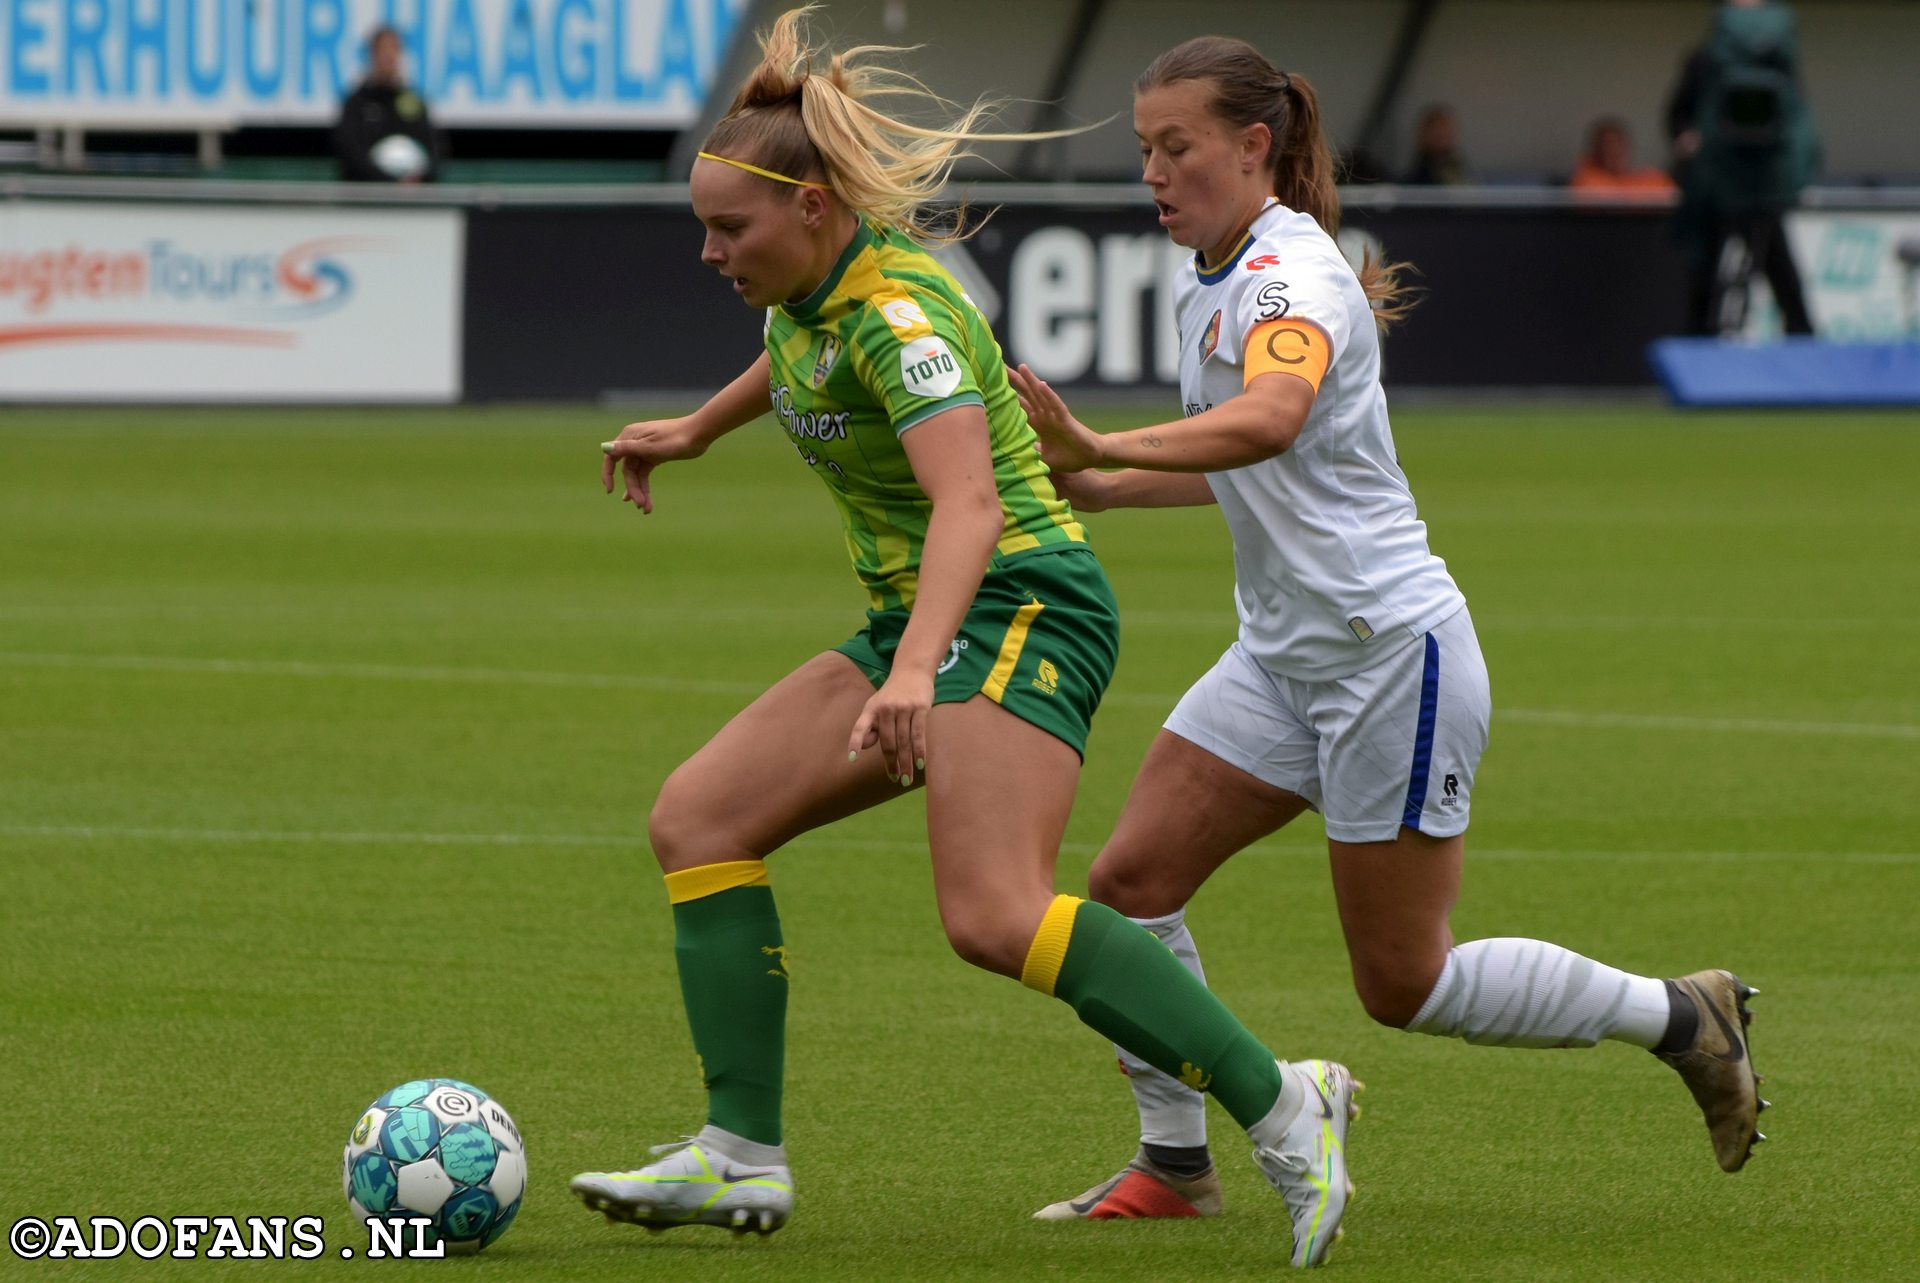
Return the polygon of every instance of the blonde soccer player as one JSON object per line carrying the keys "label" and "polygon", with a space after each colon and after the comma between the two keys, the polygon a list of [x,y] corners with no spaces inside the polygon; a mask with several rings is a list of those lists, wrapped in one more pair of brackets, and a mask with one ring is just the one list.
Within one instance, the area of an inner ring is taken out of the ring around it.
{"label": "blonde soccer player", "polygon": [[[867,60],[810,47],[799,10],[783,14],[763,41],[763,58],[707,140],[691,176],[691,204],[707,230],[702,256],[765,321],[765,356],[688,418],[632,424],[606,447],[603,481],[649,512],[658,465],[699,456],[717,437],[771,410],[800,460],[829,490],[869,604],[865,628],[776,683],[664,781],[647,826],[671,902],[681,989],[709,1100],[705,1127],[637,1169],[576,1175],[571,1189],[596,1211],[652,1229],[698,1224],[771,1232],[787,1222],[795,1200],[780,1111],[789,963],[765,858],[797,835],[923,786],[938,909],[950,944],[964,960],[1066,1001],[1087,1025],[1216,1098],[1254,1139],[1256,1162],[1286,1199],[1296,1231],[1295,1260],[1317,1259],[1346,1190],[1338,1152],[1353,1088],[1344,1068],[1321,1061],[1282,1065],[1150,934],[1105,906],[1054,893],[1054,868],[1090,723],[1118,656],[1114,598],[1080,524],[1052,486],[988,325],[922,245],[944,234],[930,209],[958,152],[981,135],[979,106],[945,129],[905,126],[870,105],[873,93],[910,87]],[[1009,1052],[1008,1071],[1028,1072],[1028,1061]]]}
{"label": "blonde soccer player", "polygon": [[[1538,939],[1453,940],[1450,930],[1476,769],[1488,736],[1489,678],[1463,595],[1429,543],[1395,450],[1380,381],[1379,331],[1405,309],[1395,269],[1369,259],[1356,275],[1332,240],[1339,214],[1333,167],[1310,86],[1239,40],[1206,36],[1165,52],[1137,80],[1133,109],[1146,181],[1170,238],[1196,252],[1177,280],[1183,420],[1101,435],[1077,422],[1055,391],[1022,366],[1014,382],[1064,489],[1079,510],[1218,504],[1232,534],[1239,637],[1178,703],[1149,749],[1113,834],[1091,868],[1091,895],[1154,932],[1200,976],[1201,968],[1183,908],[1215,868],[1312,807],[1324,815],[1334,890],[1360,1001],[1374,1020],[1411,1031],[1507,1047],[1580,1047],[1613,1038],[1650,1049],[1678,1070],[1704,1112],[1719,1165],[1737,1171],[1757,1139],[1759,1101],[1745,1033],[1751,990],[1725,970],[1666,980],[1633,975]],[[1122,1049],[1143,1126],[1140,1152],[1117,1176],[1037,1214],[1044,1219],[1209,1214],[1221,1208],[1199,1096]]]}

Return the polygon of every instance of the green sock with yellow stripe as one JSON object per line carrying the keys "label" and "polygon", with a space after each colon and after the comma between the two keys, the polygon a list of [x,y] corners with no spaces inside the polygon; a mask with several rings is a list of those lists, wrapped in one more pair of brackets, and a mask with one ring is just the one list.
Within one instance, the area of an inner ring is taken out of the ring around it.
{"label": "green sock with yellow stripe", "polygon": [[665,875],[675,922],[675,952],[685,1007],[708,1096],[707,1123],[765,1145],[780,1145],[785,1025],[788,991],[787,957],[778,915],[763,861],[749,860],[700,866]]}
{"label": "green sock with yellow stripe", "polygon": [[1048,909],[1025,962],[1022,983],[1067,1002],[1086,1025],[1187,1085],[1213,1095],[1242,1127],[1250,1127],[1272,1109],[1283,1084],[1275,1058],[1155,936],[1104,905],[1059,895]]}

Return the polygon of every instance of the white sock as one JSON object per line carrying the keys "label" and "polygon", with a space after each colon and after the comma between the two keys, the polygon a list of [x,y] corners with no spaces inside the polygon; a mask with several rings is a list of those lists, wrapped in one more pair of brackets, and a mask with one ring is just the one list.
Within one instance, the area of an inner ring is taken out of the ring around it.
{"label": "white sock", "polygon": [[[1173,1147],[1197,1147],[1206,1145],[1206,1110],[1204,1096],[1136,1057],[1116,1044],[1115,1048],[1122,1070],[1126,1073],[1140,1114],[1142,1143]],[[1194,940],[1184,921],[1184,909],[1162,917],[1129,919],[1150,931],[1169,947],[1186,968],[1204,984],[1205,978]]]}
{"label": "white sock", "polygon": [[1666,1032],[1670,1006],[1664,982],[1623,972],[1547,942],[1520,938],[1493,938],[1469,942],[1450,949],[1440,979],[1407,1029],[1414,1032],[1463,1038],[1470,1043],[1512,1047],[1588,1047],[1603,1039],[1615,1039],[1648,1049],[1657,1044]]}
{"label": "white sock", "polygon": [[703,1148],[744,1166],[785,1166],[788,1160],[783,1145],[768,1145],[753,1141],[711,1124],[706,1124],[694,1139]]}
{"label": "white sock", "polygon": [[1283,1144],[1287,1131],[1305,1103],[1308,1091],[1302,1081],[1302,1072],[1282,1061],[1281,1090],[1269,1112],[1246,1131],[1248,1137],[1254,1141],[1256,1148],[1280,1148]]}

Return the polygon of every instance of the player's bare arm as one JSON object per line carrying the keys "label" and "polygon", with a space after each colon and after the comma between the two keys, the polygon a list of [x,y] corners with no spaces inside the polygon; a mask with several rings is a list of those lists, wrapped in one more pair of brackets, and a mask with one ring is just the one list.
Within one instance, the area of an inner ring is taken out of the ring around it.
{"label": "player's bare arm", "polygon": [[1198,473],[1223,471],[1264,461],[1291,449],[1312,407],[1316,388],[1302,378],[1279,372],[1256,376],[1243,394],[1192,417],[1173,422],[1105,434],[1095,434],[1100,452],[1097,466],[1123,466],[1161,472]]}
{"label": "player's bare arm", "polygon": [[[1316,385],[1289,373],[1262,374],[1253,379],[1244,394],[1186,421],[1100,435],[1074,417],[1057,391],[1024,364],[1007,373],[1042,444],[1042,454],[1076,507],[1092,512],[1115,507],[1207,506],[1216,500],[1200,473],[1244,466],[1290,449],[1312,407]],[[1117,465],[1145,471],[1139,476],[1117,471],[1098,481],[1089,470]],[[1192,478],[1176,483],[1154,479],[1154,474]]]}
{"label": "player's bare arm", "polygon": [[1203,472],[1180,473],[1158,472],[1146,469],[1125,469],[1111,472],[1093,470],[1063,475],[1056,479],[1077,511],[1096,512],[1124,508],[1154,508],[1212,506],[1217,499]]}

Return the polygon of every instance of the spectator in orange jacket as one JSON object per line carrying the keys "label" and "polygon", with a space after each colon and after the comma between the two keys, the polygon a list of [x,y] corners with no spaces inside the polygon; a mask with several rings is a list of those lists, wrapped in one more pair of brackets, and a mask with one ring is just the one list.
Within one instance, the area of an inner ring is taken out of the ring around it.
{"label": "spectator in orange jacket", "polygon": [[1668,173],[1655,166],[1633,167],[1630,134],[1624,122],[1616,117],[1603,117],[1591,125],[1587,147],[1569,181],[1570,188],[1600,191],[1673,192],[1677,186]]}

